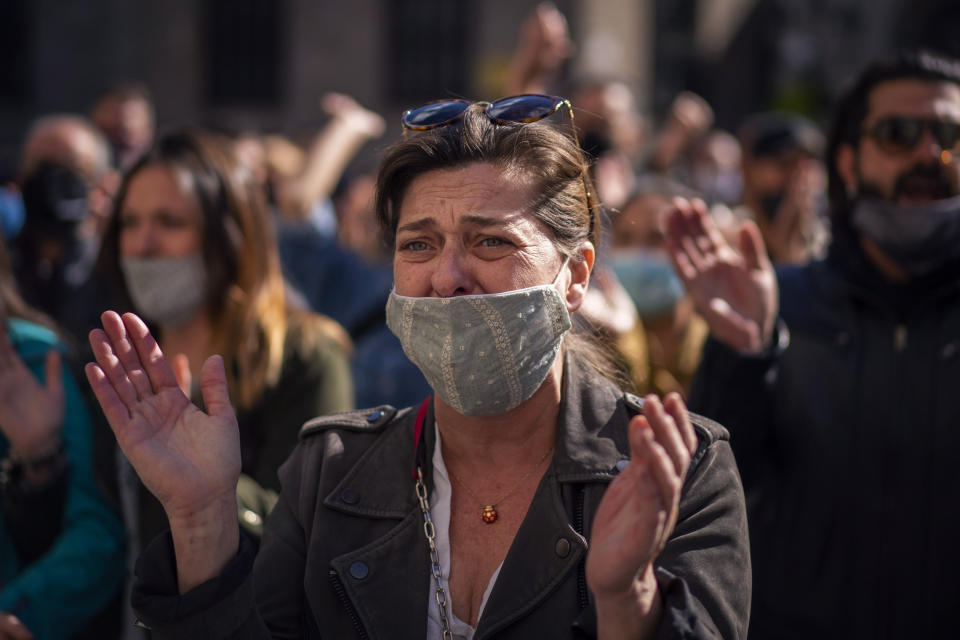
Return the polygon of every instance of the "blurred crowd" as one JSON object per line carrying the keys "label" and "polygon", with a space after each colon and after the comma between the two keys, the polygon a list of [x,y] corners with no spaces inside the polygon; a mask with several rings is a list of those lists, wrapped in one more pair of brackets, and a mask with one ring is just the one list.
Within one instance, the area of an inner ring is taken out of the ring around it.
{"label": "blurred crowd", "polygon": [[[954,387],[960,336],[957,249],[943,246],[959,223],[941,207],[926,233],[880,226],[865,197],[909,204],[952,201],[960,193],[952,157],[960,137],[960,85],[956,62],[939,59],[916,72],[861,80],[859,103],[838,106],[839,129],[829,134],[800,113],[747,113],[734,131],[717,129],[709,102],[690,92],[679,93],[660,122],[644,117],[627,83],[596,77],[569,86],[556,71],[575,51],[562,13],[541,4],[524,25],[503,94],[544,93],[569,97],[574,121],[562,109],[552,117],[558,127],[573,127],[592,162],[592,177],[604,215],[604,241],[579,321],[609,344],[626,388],[638,394],[681,392],[693,409],[729,427],[748,498],[754,544],[754,637],[846,637],[833,624],[846,609],[855,621],[893,609],[888,631],[860,628],[865,637],[900,637],[903,629],[935,630],[958,557],[947,552],[960,528],[950,469],[960,418]],[[328,93],[321,102],[326,124],[307,142],[264,131],[184,126],[160,132],[149,88],[133,83],[113,86],[85,113],[41,115],[25,133],[16,176],[0,189],[0,454],[3,461],[0,553],[0,638],[144,637],[132,618],[127,587],[139,550],[165,528],[166,515],[126,463],[79,370],[90,358],[87,336],[104,310],[134,311],[149,323],[185,394],[200,404],[200,365],[212,354],[223,355],[241,432],[243,472],[238,490],[238,522],[255,540],[279,490],[276,471],[296,442],[299,425],[316,415],[385,404],[406,408],[431,392],[386,325],[384,307],[392,285],[391,246],[381,238],[374,215],[376,167],[357,161],[361,148],[385,134],[385,119],[344,94]],[[910,582],[912,596],[874,598],[874,585]],[[703,230],[709,247],[682,248],[684,223]],[[694,252],[703,263],[684,264],[677,256]],[[721,268],[745,274],[740,285]],[[924,98],[940,106],[921,114]]]}

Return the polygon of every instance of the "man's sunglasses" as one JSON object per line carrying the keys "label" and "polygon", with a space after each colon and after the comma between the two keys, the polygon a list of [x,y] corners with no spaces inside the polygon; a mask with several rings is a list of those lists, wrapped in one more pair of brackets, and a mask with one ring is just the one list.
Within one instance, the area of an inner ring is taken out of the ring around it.
{"label": "man's sunglasses", "polygon": [[[541,94],[523,94],[499,99],[492,102],[475,102],[458,99],[450,99],[438,100],[404,111],[401,117],[401,123],[404,130],[425,131],[458,123],[472,104],[479,104],[485,107],[484,112],[491,122],[500,125],[533,123],[550,116],[562,107],[566,107],[570,119],[573,138],[579,148],[580,144],[574,124],[574,114],[571,102],[565,98]],[[591,233],[595,218],[593,200],[585,174],[583,180],[590,217]]]}
{"label": "man's sunglasses", "polygon": [[960,141],[960,123],[939,120],[898,116],[881,119],[863,133],[872,138],[881,149],[890,153],[907,153],[915,149],[922,139],[925,132],[929,131],[942,150],[954,152]]}

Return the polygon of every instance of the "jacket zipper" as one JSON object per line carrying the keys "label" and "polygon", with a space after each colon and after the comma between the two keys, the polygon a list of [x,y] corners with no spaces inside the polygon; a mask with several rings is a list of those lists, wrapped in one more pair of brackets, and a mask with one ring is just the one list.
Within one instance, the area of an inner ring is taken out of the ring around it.
{"label": "jacket zipper", "polygon": [[[584,510],[585,492],[583,486],[580,485],[576,495],[574,511],[574,527],[576,532],[585,537],[584,532]],[[578,564],[578,575],[577,579],[579,604],[581,610],[586,609],[589,604],[589,599],[585,576],[585,563],[586,555],[585,553]]]}
{"label": "jacket zipper", "polygon": [[364,628],[355,609],[346,594],[340,578],[336,571],[330,569],[329,575],[333,588],[348,614],[355,629],[359,637],[363,640],[368,640],[369,637]]}

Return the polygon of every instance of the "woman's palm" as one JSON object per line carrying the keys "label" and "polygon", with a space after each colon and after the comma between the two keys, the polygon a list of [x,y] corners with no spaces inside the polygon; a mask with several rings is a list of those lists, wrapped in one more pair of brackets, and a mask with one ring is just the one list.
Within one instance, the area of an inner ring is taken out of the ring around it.
{"label": "woman's palm", "polygon": [[190,402],[180,389],[172,372],[155,341],[140,320],[130,313],[121,318],[111,311],[103,315],[104,330],[91,332],[91,343],[98,362],[87,365],[87,376],[123,451],[148,489],[160,500],[168,514],[188,516],[234,491],[240,470],[239,436],[236,419],[228,397],[222,360],[216,355],[207,360],[201,372],[201,389],[209,412],[205,413]]}

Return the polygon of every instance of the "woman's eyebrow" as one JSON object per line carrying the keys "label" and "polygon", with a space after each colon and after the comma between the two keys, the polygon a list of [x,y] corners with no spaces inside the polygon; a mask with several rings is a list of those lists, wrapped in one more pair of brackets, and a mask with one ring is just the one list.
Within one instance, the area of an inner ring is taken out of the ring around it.
{"label": "woman's eyebrow", "polygon": [[398,227],[396,231],[397,233],[409,231],[417,231],[436,226],[436,224],[433,218],[427,217],[422,218]]}
{"label": "woman's eyebrow", "polygon": [[[503,227],[512,226],[511,219],[500,216],[491,216],[479,214],[471,214],[463,216],[460,220],[461,224],[479,227]],[[397,233],[404,232],[414,232],[437,226],[435,220],[431,217],[425,217],[397,227]]]}
{"label": "woman's eyebrow", "polygon": [[502,216],[488,216],[480,214],[470,214],[462,217],[462,222],[474,226],[488,227],[493,226],[501,227],[512,226],[509,218]]}

